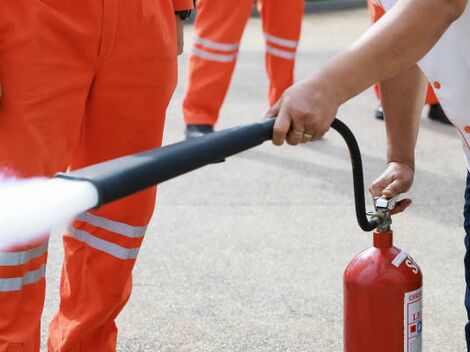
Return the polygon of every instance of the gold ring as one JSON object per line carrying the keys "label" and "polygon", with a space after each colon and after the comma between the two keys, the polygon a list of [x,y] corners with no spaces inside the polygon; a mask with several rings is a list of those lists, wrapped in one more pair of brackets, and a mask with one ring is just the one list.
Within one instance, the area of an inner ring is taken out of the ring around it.
{"label": "gold ring", "polygon": [[294,129],[292,129],[289,131],[296,135],[302,137],[304,136],[304,132],[301,132]]}
{"label": "gold ring", "polygon": [[308,139],[312,139],[314,135],[315,134],[307,133],[303,133],[303,138]]}

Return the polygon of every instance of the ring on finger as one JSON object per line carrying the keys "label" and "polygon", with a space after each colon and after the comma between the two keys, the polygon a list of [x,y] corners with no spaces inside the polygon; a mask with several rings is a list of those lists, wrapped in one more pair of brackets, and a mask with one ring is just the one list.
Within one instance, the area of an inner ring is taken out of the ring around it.
{"label": "ring on finger", "polygon": [[312,133],[304,132],[303,135],[303,139],[307,139],[309,140],[313,138],[314,137],[314,133]]}
{"label": "ring on finger", "polygon": [[294,129],[292,129],[289,131],[295,135],[302,137],[304,136],[304,132],[301,132]]}

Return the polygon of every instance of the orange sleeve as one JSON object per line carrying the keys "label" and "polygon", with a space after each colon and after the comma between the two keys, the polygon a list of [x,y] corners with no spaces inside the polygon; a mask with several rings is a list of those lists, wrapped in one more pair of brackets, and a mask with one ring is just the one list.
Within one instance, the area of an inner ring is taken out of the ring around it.
{"label": "orange sleeve", "polygon": [[193,0],[173,0],[174,10],[175,11],[182,11],[186,10],[193,9],[194,5],[193,4]]}

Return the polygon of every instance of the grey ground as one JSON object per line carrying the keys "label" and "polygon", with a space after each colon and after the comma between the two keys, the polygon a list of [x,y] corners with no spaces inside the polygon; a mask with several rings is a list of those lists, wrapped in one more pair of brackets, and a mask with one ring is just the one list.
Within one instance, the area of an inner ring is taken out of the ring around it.
{"label": "grey ground", "polygon": [[[232,158],[223,164],[211,166],[162,185],[160,189],[158,210],[153,220],[136,267],[134,291],[130,301],[119,319],[118,351],[217,351],[224,352],[247,351],[342,351],[342,272],[354,254],[371,245],[371,236],[360,231],[355,221],[352,193],[351,171],[345,146],[334,131],[323,140],[309,146],[276,148],[269,144]],[[463,328],[465,321],[464,298],[462,210],[465,170],[459,139],[452,128],[434,123],[423,117],[421,133],[417,149],[417,176],[413,191],[414,207],[395,220],[396,241],[398,246],[410,252],[421,266],[425,276],[425,352],[464,352]],[[245,34],[239,62],[231,89],[222,112],[219,129],[261,119],[266,109],[266,81],[263,64],[264,50],[259,19],[252,19]],[[366,9],[306,16],[297,70],[298,79],[316,70],[330,58],[344,48],[369,26]],[[385,144],[383,124],[371,116],[376,103],[371,90],[344,105],[339,115],[355,132],[363,151],[367,184],[384,169]],[[51,242],[48,291],[43,323],[45,328],[58,304],[58,281],[62,256],[58,235]],[[168,114],[165,144],[182,139],[183,126],[180,107],[184,86],[187,54],[180,58],[181,81]],[[187,52],[191,43],[192,27],[187,26]]]}

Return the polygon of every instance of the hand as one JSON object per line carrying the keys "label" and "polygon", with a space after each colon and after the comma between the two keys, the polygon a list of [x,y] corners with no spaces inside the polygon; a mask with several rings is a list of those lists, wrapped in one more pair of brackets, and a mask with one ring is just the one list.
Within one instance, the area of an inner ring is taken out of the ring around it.
{"label": "hand", "polygon": [[183,53],[184,45],[184,37],[183,26],[184,28],[183,21],[179,15],[175,15],[176,28],[177,40],[177,55],[181,55]]}
{"label": "hand", "polygon": [[337,111],[340,104],[331,87],[316,75],[311,78],[300,82],[287,89],[281,98],[267,113],[267,117],[277,117],[274,128],[273,141],[274,145],[281,145],[286,141],[291,145],[313,141],[320,139],[329,129],[332,122],[336,116]]}
{"label": "hand", "polygon": [[[411,188],[414,178],[414,167],[409,164],[401,162],[390,162],[382,175],[373,182],[369,189],[370,193],[374,198],[377,197],[384,196],[389,199],[407,191]],[[396,206],[391,213],[396,214],[401,212],[411,205],[411,199],[404,199],[396,204]]]}

